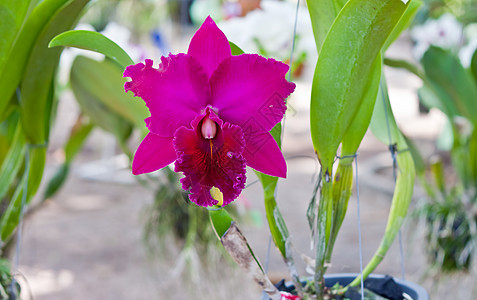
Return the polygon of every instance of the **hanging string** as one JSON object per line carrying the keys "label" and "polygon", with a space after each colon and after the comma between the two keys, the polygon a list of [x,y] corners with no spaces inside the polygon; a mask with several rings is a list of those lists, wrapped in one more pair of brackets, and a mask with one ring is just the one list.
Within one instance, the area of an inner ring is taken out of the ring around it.
{"label": "hanging string", "polygon": [[[360,220],[360,199],[359,194],[360,196],[359,189],[358,167],[358,157],[356,153],[355,156],[355,181],[357,193],[357,207],[358,229],[359,251],[359,252],[360,273],[362,279],[363,277],[363,263],[362,244],[361,222]],[[361,290],[361,299],[364,300],[364,280],[360,280]]]}
{"label": "hanging string", "polygon": [[[298,0],[297,3],[296,7],[295,16],[294,26],[292,40],[292,45],[290,53],[289,64],[289,70],[287,78],[288,81],[292,80],[291,79],[292,67],[294,48],[295,50],[295,45],[297,26],[298,12],[299,10],[300,0]],[[266,274],[268,271],[268,267],[270,259],[270,253],[272,237],[270,234],[269,239],[269,243],[267,251],[266,259],[265,272]],[[282,124],[282,128],[280,138],[281,141],[283,141],[284,135],[284,131],[286,120],[286,113],[283,118]],[[266,299],[267,295],[262,295],[262,299]],[[277,189],[275,189],[275,198],[277,195]]]}
{"label": "hanging string", "polygon": [[[389,141],[388,148],[391,154],[393,166],[393,178],[395,183],[397,179],[397,159],[396,155],[398,154],[396,147],[392,140],[391,130],[390,126],[389,117],[387,111],[387,103],[385,100],[385,96],[383,87],[381,82],[380,84],[382,100],[383,101],[385,117],[388,136]],[[401,228],[398,233],[398,239],[400,256],[401,276],[402,279],[405,280],[405,270],[404,255],[402,237],[402,233]]]}
{"label": "hanging string", "polygon": [[[360,275],[362,279],[363,277],[363,262],[362,239],[361,222],[360,215],[360,196],[358,170],[358,154],[356,153],[352,155],[338,156],[336,156],[336,159],[350,158],[354,158],[355,168],[355,180],[357,199],[357,208],[358,228],[358,233],[359,253]],[[361,294],[361,299],[364,300],[364,280],[360,280]]]}
{"label": "hanging string", "polygon": [[[21,244],[23,224],[24,208],[26,204],[28,191],[28,187],[29,173],[30,170],[29,165],[30,145],[27,146],[25,157],[25,178],[22,196],[21,203],[19,219],[18,227],[17,232],[17,236],[14,262],[13,267],[13,273],[18,273],[19,261],[20,254],[21,248]],[[11,287],[12,295],[14,300],[18,298],[16,287],[17,282],[14,275],[12,276]]]}

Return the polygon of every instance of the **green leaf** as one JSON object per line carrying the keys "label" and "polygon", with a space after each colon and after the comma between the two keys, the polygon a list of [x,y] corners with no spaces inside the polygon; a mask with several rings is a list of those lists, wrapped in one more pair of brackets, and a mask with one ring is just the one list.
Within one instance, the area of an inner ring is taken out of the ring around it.
{"label": "green leaf", "polygon": [[[363,270],[363,277],[366,278],[379,264],[382,261],[398,233],[407,213],[413,192],[415,176],[415,168],[411,152],[408,148],[405,137],[401,133],[395,121],[391,108],[384,76],[382,76],[380,88],[371,123],[371,127],[374,133],[378,132],[377,137],[388,145],[392,145],[395,150],[397,170],[396,183],[385,233],[378,248],[370,261]],[[356,286],[360,283],[361,277],[357,277],[349,286]]]}
{"label": "green leaf", "polygon": [[385,43],[383,47],[383,54],[387,50],[392,43],[400,36],[402,32],[410,26],[417,12],[422,4],[422,1],[418,0],[414,0],[410,2],[410,3],[402,16],[396,26],[391,33]]}
{"label": "green leaf", "polygon": [[[370,125],[370,127],[374,135],[382,142],[387,145],[392,145],[396,143],[406,145],[405,140],[397,126],[395,119],[390,106],[389,99],[386,82],[382,75],[376,102],[375,105]],[[400,149],[402,150],[407,149],[402,147]]]}
{"label": "green leaf", "polygon": [[458,115],[457,107],[454,104],[451,98],[444,92],[443,92],[441,88],[437,86],[433,83],[429,82],[430,83],[425,84],[420,88],[418,90],[419,101],[426,107],[430,109],[431,108],[436,108],[444,113],[448,118],[453,119],[454,116]]}
{"label": "green leaf", "polygon": [[211,219],[212,224],[219,239],[225,234],[230,227],[233,222],[234,222],[232,218],[226,210],[222,208],[218,207],[213,207],[213,208],[209,210],[209,215]]}
{"label": "green leaf", "polygon": [[472,183],[472,184],[475,188],[477,185],[477,127],[474,127],[472,134],[470,137],[469,144],[469,165]]}
{"label": "green leaf", "polygon": [[340,11],[346,2],[346,0],[323,0],[319,1],[313,0],[307,0],[307,4],[310,15],[317,51],[320,52],[321,47],[326,36],[337,16]]}
{"label": "green leaf", "polygon": [[[271,176],[255,171],[255,172],[261,183],[263,188],[264,194],[264,201],[267,219],[272,237],[275,244],[278,248],[284,259],[288,259],[287,258],[285,243],[288,238],[288,231],[285,226],[285,229],[280,230],[279,223],[284,224],[283,220],[277,220],[276,217],[281,218],[277,205],[275,197],[275,192],[278,181],[278,177]],[[281,146],[281,125],[279,122],[270,132],[274,138],[280,148]]]}
{"label": "green leaf", "polygon": [[373,64],[372,71],[365,89],[366,91],[363,97],[362,103],[352,123],[343,138],[342,144],[341,155],[332,188],[333,202],[333,213],[331,218],[332,222],[329,244],[326,250],[326,262],[330,262],[332,253],[336,239],[340,229],[346,213],[353,183],[353,171],[352,162],[360,144],[369,126],[373,111],[380,83],[382,67],[382,60],[381,55],[378,55]]}
{"label": "green leaf", "polygon": [[110,110],[102,101],[102,100],[92,93],[89,86],[83,81],[83,77],[77,75],[77,66],[81,61],[81,57],[77,57],[73,63],[71,71],[71,87],[76,98],[82,110],[90,119],[92,123],[113,134],[120,141],[125,141],[130,135],[132,131],[132,124],[116,113]]}
{"label": "green leaf", "polygon": [[13,95],[21,80],[30,55],[36,42],[38,37],[54,15],[56,13],[73,0],[44,0],[34,8],[34,9],[23,26],[7,59],[3,71],[0,75],[0,90],[2,91],[2,95],[0,98],[0,115],[2,115],[5,108]]}
{"label": "green leaf", "polygon": [[47,47],[55,47],[59,46],[74,47],[82,49],[94,51],[102,54],[118,63],[123,69],[127,66],[135,63],[126,52],[118,45],[100,33],[92,31],[80,30],[72,30],[60,34],[53,38]]}
{"label": "green leaf", "polygon": [[60,166],[48,183],[43,197],[45,199],[50,198],[55,195],[65,182],[68,176],[69,172],[69,168],[74,158],[80,151],[86,139],[94,127],[94,125],[88,121],[85,121],[84,116],[80,115],[76,123],[73,127],[70,134],[68,141],[64,147],[65,159],[64,163]]}
{"label": "green leaf", "polygon": [[3,0],[0,4],[0,75],[3,71],[3,68],[8,57],[9,57],[11,49],[21,27],[27,14],[28,9],[30,5],[31,0]]}
{"label": "green leaf", "polygon": [[99,100],[101,104],[111,111],[115,113],[136,126],[145,134],[147,130],[145,126],[144,119],[149,116],[149,112],[144,102],[139,99],[134,97],[132,93],[128,93],[124,92],[124,84],[126,79],[122,77],[122,70],[113,62],[106,60],[101,62],[82,56],[78,56],[73,63],[71,73],[71,80],[75,82],[76,87],[80,86],[91,96]]}
{"label": "green leaf", "polygon": [[449,52],[439,48],[431,46],[426,52],[422,58],[422,62],[426,75],[433,84],[433,89],[447,96],[444,101],[452,101],[455,105],[460,115],[464,116],[470,120],[475,125],[477,125],[477,85],[467,70],[463,68],[458,58]]}
{"label": "green leaf", "polygon": [[476,49],[473,54],[471,61],[470,69],[474,77],[475,82],[477,83],[477,49]]}
{"label": "green leaf", "polygon": [[354,155],[357,151],[360,144],[369,126],[373,112],[381,79],[382,67],[382,59],[381,55],[378,55],[373,64],[372,70],[365,88],[365,92],[363,96],[362,103],[356,115],[344,136],[342,142],[341,156],[347,156]]}
{"label": "green leaf", "polygon": [[231,49],[232,55],[239,55],[244,53],[244,51],[234,43],[229,41],[229,44]]}
{"label": "green leaf", "polygon": [[95,125],[88,121],[85,121],[83,116],[80,116],[77,121],[75,125],[71,131],[69,138],[64,148],[65,156],[65,162],[68,164],[72,162],[74,158],[79,152],[81,150],[82,146],[87,138]]}
{"label": "green leaf", "polygon": [[8,241],[18,224],[21,212],[23,194],[25,191],[25,184],[28,180],[28,184],[25,204],[28,204],[38,189],[41,181],[44,169],[46,157],[46,147],[30,147],[27,154],[29,158],[27,166],[22,178],[9,204],[4,213],[0,218],[0,243]]}
{"label": "green leaf", "polygon": [[69,164],[65,163],[63,163],[58,169],[48,183],[43,196],[43,199],[47,199],[52,197],[63,185],[68,175],[69,171]]}
{"label": "green leaf", "polygon": [[34,44],[22,79],[21,88],[21,99],[20,104],[24,130],[27,138],[32,144],[43,144],[47,142],[50,123],[50,117],[53,98],[54,94],[52,89],[54,88],[53,82],[62,49],[49,49],[48,44],[52,37],[56,36],[60,32],[69,29],[75,25],[82,10],[89,0],[75,0],[60,10],[45,27]]}
{"label": "green leaf", "polygon": [[0,199],[3,199],[7,192],[10,187],[14,181],[17,175],[19,170],[23,163],[25,154],[25,138],[20,124],[17,123],[13,141],[0,167]]}
{"label": "green leaf", "polygon": [[318,60],[313,81],[311,101],[311,130],[313,143],[319,159],[324,168],[323,173],[331,172],[331,167],[338,147],[342,140],[344,135],[360,107],[371,70],[372,64],[392,30],[406,9],[406,5],[400,0],[371,0],[367,1],[357,0],[349,0],[340,12],[325,39]]}

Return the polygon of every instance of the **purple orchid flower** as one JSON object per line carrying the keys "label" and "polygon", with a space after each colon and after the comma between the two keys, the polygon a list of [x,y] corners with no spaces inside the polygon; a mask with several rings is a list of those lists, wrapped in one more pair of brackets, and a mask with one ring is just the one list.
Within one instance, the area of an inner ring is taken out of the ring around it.
{"label": "purple orchid flower", "polygon": [[226,205],[238,197],[244,187],[246,178],[245,169],[246,165],[268,175],[286,177],[286,162],[277,144],[269,132],[282,119],[286,109],[285,100],[294,90],[295,84],[289,82],[284,78],[289,66],[281,62],[254,54],[244,54],[232,57],[228,40],[209,16],[192,38],[187,54],[183,53],[162,58],[158,68],[153,68],[152,60],[127,67],[123,76],[133,79],[125,84],[125,91],[130,91],[144,100],[152,115],[144,121],[150,131],[136,151],[132,165],[133,175],[148,173],[162,168],[175,161],[175,171],[186,175],[181,180],[183,189],[190,191],[189,199],[200,206],[211,206],[219,203],[211,195],[211,188],[216,187],[223,195],[223,205]]}

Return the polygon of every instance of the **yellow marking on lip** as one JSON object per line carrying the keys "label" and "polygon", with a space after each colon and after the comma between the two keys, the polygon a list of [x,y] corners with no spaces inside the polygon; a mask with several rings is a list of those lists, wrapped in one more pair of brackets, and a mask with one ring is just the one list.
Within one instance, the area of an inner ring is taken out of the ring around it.
{"label": "yellow marking on lip", "polygon": [[223,193],[215,186],[210,189],[210,193],[213,199],[217,200],[219,202],[215,205],[219,206],[222,206],[223,204]]}

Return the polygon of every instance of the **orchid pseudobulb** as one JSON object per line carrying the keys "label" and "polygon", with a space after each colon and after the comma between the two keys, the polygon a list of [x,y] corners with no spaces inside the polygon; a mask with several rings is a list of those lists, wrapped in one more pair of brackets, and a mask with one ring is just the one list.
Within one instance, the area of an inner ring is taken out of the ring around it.
{"label": "orchid pseudobulb", "polygon": [[192,38],[187,54],[183,53],[162,58],[158,68],[153,68],[152,59],[127,67],[123,75],[132,79],[124,85],[126,92],[130,91],[144,100],[151,114],[145,121],[149,131],[135,153],[132,168],[135,175],[154,171],[164,167],[175,161],[175,172],[183,172],[184,176],[181,180],[183,189],[190,191],[189,199],[200,206],[211,206],[219,203],[211,194],[211,188],[219,189],[223,196],[223,205],[226,205],[238,197],[244,187],[246,179],[245,170],[246,165],[268,175],[286,177],[286,163],[278,146],[269,132],[283,117],[286,109],[285,100],[294,90],[295,85],[284,78],[288,68],[286,64],[254,54],[231,55],[231,50],[227,39],[209,16]]}

